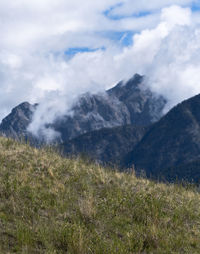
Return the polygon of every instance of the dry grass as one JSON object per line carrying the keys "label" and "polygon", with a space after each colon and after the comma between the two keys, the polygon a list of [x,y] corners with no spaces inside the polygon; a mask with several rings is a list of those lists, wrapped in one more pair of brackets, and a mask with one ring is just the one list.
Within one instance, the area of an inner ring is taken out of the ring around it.
{"label": "dry grass", "polygon": [[167,185],[153,182],[146,179],[136,178],[133,173],[128,174],[110,171],[80,159],[75,160],[65,159],[49,149],[43,149],[39,150],[32,148],[25,144],[19,144],[11,139],[0,138],[0,253],[75,253],[80,254],[99,253],[116,253],[120,254],[133,253],[200,253],[200,195],[195,189],[174,185]]}

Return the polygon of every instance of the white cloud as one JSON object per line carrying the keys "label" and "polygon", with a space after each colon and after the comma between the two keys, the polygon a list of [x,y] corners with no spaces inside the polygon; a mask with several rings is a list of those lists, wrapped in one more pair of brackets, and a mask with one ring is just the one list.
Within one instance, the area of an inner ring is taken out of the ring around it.
{"label": "white cloud", "polygon": [[191,11],[189,8],[185,9],[182,8],[178,6],[174,5],[168,8],[164,8],[162,11],[161,19],[162,21],[167,23],[167,25],[173,28],[174,25],[190,25],[191,21]]}
{"label": "white cloud", "polygon": [[[105,0],[97,1],[85,0],[84,4],[79,0],[59,0],[55,1],[51,0],[24,0],[6,1],[0,0],[0,99],[0,119],[7,114],[12,107],[23,101],[39,102],[40,106],[32,126],[32,131],[36,133],[47,122],[51,122],[58,116],[63,114],[70,107],[77,96],[88,91],[94,92],[108,88],[123,78],[128,78],[136,72],[147,75],[149,79],[149,84],[153,90],[166,96],[170,102],[169,107],[199,92],[198,75],[200,68],[200,57],[199,25],[200,21],[196,12],[192,13],[190,9],[180,7],[192,4],[193,0],[137,1],[121,0]],[[138,31],[133,37],[133,44],[126,47],[106,36],[111,31],[117,32]],[[65,51],[74,47],[85,47],[94,49],[105,47],[105,50],[99,50],[92,52],[79,53],[70,59],[65,55]],[[102,13],[111,8],[110,15],[125,15],[126,17],[119,19],[112,19],[107,17]],[[136,17],[139,12],[151,12],[147,15]],[[127,17],[130,13],[136,15]]]}

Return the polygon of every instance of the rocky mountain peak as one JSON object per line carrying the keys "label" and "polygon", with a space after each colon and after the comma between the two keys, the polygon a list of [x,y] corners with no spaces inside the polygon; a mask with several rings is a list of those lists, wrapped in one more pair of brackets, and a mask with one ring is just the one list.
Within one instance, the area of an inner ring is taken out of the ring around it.
{"label": "rocky mountain peak", "polygon": [[[140,88],[142,83],[145,82],[144,77],[136,73],[131,79],[126,82],[121,82],[111,89],[110,89],[104,93],[98,94],[92,94],[88,93],[80,97],[74,104],[71,110],[73,114],[66,113],[62,118],[56,119],[54,123],[49,125],[49,122],[47,125],[61,134],[61,140],[64,142],[83,134],[104,128],[109,128],[127,125],[142,126],[146,126],[158,120],[162,116],[162,112],[166,102],[163,97],[155,97],[151,91],[145,88]],[[37,105],[32,105],[27,102],[24,102],[12,110],[11,114],[3,120],[0,126],[0,132],[4,133],[7,136],[17,137],[23,135],[29,135],[27,128],[32,120],[33,114],[37,108]]]}
{"label": "rocky mountain peak", "polygon": [[0,133],[1,133],[6,136],[10,136],[16,138],[21,137],[27,135],[27,128],[30,123],[32,120],[33,113],[34,113],[36,109],[38,104],[35,104],[33,105],[28,102],[24,102],[13,108],[10,114],[2,120],[2,122],[0,126]]}
{"label": "rocky mountain peak", "polygon": [[115,96],[120,99],[123,97],[127,96],[127,92],[132,93],[130,92],[135,92],[140,90],[142,82],[144,81],[144,76],[138,75],[140,74],[135,74],[132,78],[127,81],[120,81],[116,86],[112,88],[107,91],[108,94],[111,95]]}

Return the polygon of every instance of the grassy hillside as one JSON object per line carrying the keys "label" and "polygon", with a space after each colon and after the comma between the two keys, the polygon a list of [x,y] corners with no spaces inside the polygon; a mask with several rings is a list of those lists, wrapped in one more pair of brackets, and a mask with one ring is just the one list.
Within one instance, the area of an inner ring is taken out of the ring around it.
{"label": "grassy hillside", "polygon": [[179,186],[173,185],[158,184],[144,179],[138,179],[132,174],[119,173],[106,170],[100,167],[81,160],[74,160],[64,159],[48,149],[38,150],[5,138],[0,138],[0,253],[76,253],[80,254],[101,253],[117,254],[136,253],[200,253],[200,195],[197,191]]}

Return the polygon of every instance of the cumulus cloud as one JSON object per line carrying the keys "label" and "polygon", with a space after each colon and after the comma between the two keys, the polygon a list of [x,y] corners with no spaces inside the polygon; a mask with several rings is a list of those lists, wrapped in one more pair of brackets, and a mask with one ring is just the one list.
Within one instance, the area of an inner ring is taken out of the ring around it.
{"label": "cumulus cloud", "polygon": [[[24,1],[26,0],[6,1],[0,0],[0,94],[1,98],[0,105],[0,118],[4,117],[12,107],[23,101],[28,101],[32,103],[39,102],[39,106],[30,129],[35,134],[39,133],[42,129],[45,134],[45,123],[52,123],[55,119],[67,112],[79,95],[85,92],[97,92],[109,88],[122,79],[129,78],[136,72],[148,76],[148,85],[154,91],[165,96],[169,101],[167,110],[180,101],[200,92],[200,87],[198,83],[198,79],[200,68],[199,23],[198,12],[192,12],[189,5],[197,1],[187,0],[144,1],[134,1],[134,5],[131,0],[105,0],[97,1],[85,0],[84,4],[79,0],[68,1],[62,0],[46,0],[42,1],[36,0]],[[114,40],[109,34],[121,32],[122,36],[126,36],[126,32],[133,32],[132,44],[125,46],[122,42],[124,37]],[[70,48],[88,48],[88,52],[80,52],[70,57],[66,52],[70,52]],[[48,139],[57,134],[48,129],[46,133]]]}
{"label": "cumulus cloud", "polygon": [[168,103],[166,111],[170,109],[170,108],[183,100],[200,93],[199,73],[200,69],[200,59],[199,55],[200,51],[200,27],[192,22],[192,11],[188,8],[181,8],[177,6],[173,6],[162,10],[162,11],[160,24],[155,29],[142,31],[139,35],[135,35],[135,42],[131,50],[134,55],[138,56],[138,60],[143,55],[145,55],[145,60],[138,62],[141,66],[137,66],[148,78],[148,84],[152,90],[164,96],[168,99]]}

